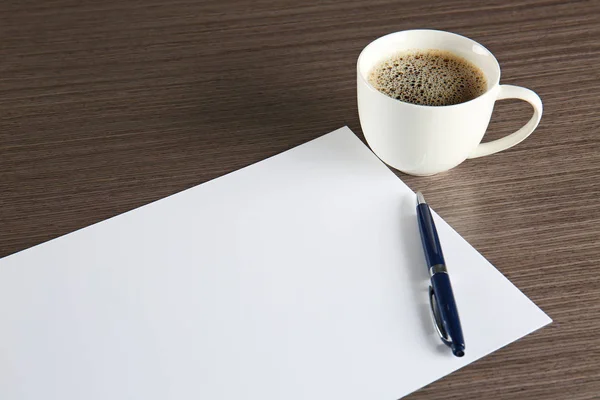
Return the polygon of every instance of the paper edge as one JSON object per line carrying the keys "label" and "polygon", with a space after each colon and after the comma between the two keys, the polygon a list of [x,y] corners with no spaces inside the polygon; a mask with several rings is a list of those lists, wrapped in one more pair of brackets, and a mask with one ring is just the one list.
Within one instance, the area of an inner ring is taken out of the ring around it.
{"label": "paper edge", "polygon": [[516,339],[512,340],[505,344],[494,348],[489,352],[484,354],[480,357],[472,360],[465,364],[460,366],[454,370],[436,379],[430,381],[424,385],[412,391],[401,396],[399,399],[402,399],[436,382],[448,377],[458,371],[470,365],[491,355],[504,348],[509,346],[534,333],[549,325],[553,321],[534,303],[530,300],[544,315],[546,318],[548,320],[541,325],[532,329],[528,329],[525,333]]}
{"label": "paper edge", "polygon": [[23,252],[46,245],[52,242],[69,236],[122,216],[126,215],[130,213],[150,206],[168,199],[172,197],[194,189],[202,185],[209,184],[217,180],[239,172],[248,168],[290,152],[310,143],[317,141],[326,137],[337,133],[346,131],[350,133],[360,141],[360,140],[348,126],[344,126],[288,149],[229,172],[168,195],[161,198],[131,209],[101,220],[50,239],[43,241],[0,258],[0,262],[14,257]]}

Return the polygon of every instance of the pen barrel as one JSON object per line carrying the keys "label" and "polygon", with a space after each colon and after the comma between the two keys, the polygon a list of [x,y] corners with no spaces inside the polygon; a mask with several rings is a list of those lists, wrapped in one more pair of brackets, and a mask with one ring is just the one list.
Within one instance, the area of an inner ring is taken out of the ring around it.
{"label": "pen barrel", "polygon": [[438,264],[445,265],[445,263],[437,232],[429,206],[424,203],[417,205],[417,212],[418,222],[422,244],[428,268]]}
{"label": "pen barrel", "polygon": [[458,350],[464,352],[465,347],[465,343],[459,316],[449,276],[446,272],[440,272],[431,276],[431,284],[434,292],[437,305],[441,320],[444,327],[452,342],[453,351]]}

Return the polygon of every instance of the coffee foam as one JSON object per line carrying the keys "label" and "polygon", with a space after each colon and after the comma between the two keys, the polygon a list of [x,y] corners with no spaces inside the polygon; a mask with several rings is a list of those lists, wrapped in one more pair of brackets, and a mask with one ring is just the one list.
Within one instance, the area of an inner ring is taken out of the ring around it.
{"label": "coffee foam", "polygon": [[487,89],[487,82],[483,72],[469,61],[448,51],[440,50],[417,50],[399,53],[383,61],[374,67],[369,75],[368,82],[381,92],[392,98],[419,105],[440,106],[458,104],[471,100],[485,93]]}

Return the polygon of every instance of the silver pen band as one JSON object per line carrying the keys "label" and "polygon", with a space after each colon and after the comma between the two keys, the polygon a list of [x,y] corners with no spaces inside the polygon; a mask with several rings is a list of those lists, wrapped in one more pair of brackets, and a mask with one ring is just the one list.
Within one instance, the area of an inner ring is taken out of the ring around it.
{"label": "silver pen band", "polygon": [[445,265],[443,264],[438,264],[431,266],[429,269],[429,275],[432,276],[437,273],[446,273],[447,275],[447,270]]}

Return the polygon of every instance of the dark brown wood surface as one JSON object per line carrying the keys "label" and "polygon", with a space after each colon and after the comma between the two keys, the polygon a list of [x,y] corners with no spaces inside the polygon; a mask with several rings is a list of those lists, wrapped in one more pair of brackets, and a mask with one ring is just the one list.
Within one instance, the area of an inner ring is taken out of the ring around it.
{"label": "dark brown wood surface", "polygon": [[[355,63],[360,50],[374,38],[393,31],[415,28],[433,28],[457,32],[479,41],[496,54],[503,70],[502,82],[529,87],[541,95],[545,110],[539,129],[523,143],[503,153],[467,162],[449,172],[426,178],[398,175],[414,189],[423,190],[433,207],[458,231],[555,320],[553,324],[409,396],[413,399],[518,399],[573,400],[600,399],[600,1],[525,0],[517,1],[360,1],[126,0],[91,1],[59,0],[0,1],[0,256],[5,256],[206,181],[288,149],[346,124],[361,136],[356,106]],[[518,128],[530,117],[530,107],[524,103],[508,101],[497,104],[487,138],[497,138]]]}

